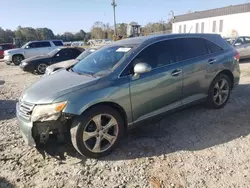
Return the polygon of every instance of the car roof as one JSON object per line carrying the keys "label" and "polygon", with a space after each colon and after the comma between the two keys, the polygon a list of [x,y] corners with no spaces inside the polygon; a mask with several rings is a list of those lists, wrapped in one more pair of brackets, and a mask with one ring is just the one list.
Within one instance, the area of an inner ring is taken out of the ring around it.
{"label": "car roof", "polygon": [[136,46],[139,45],[143,43],[150,43],[156,41],[167,39],[177,38],[188,37],[206,37],[204,38],[211,37],[217,37],[221,35],[217,34],[193,34],[187,33],[189,34],[163,34],[153,35],[137,37],[125,39],[119,41],[113,42],[115,43],[110,44],[110,46],[115,45]]}
{"label": "car roof", "polygon": [[38,41],[40,40],[34,41],[28,41],[31,42],[43,42],[56,41],[61,41],[62,43],[62,40],[54,39],[50,40],[42,40]]}

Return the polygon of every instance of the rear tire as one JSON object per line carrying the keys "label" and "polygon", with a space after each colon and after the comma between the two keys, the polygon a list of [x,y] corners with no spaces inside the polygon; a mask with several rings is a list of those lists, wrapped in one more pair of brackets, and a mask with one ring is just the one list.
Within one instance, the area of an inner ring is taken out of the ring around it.
{"label": "rear tire", "polygon": [[208,108],[215,109],[219,109],[224,107],[228,101],[229,98],[231,93],[231,83],[230,79],[227,75],[223,74],[219,74],[213,81],[209,89],[207,100],[206,104]]}
{"label": "rear tire", "polygon": [[12,59],[13,63],[16,65],[20,65],[22,60],[24,60],[24,57],[21,55],[14,55]]}
{"label": "rear tire", "polygon": [[117,111],[112,108],[108,106],[101,105],[92,108],[87,111],[79,117],[74,119],[70,130],[72,143],[75,148],[80,154],[90,158],[97,158],[102,157],[107,155],[116,147],[123,136],[125,131],[124,126],[124,122],[121,116]]}
{"label": "rear tire", "polygon": [[8,65],[11,65],[11,62],[8,61],[4,62]]}

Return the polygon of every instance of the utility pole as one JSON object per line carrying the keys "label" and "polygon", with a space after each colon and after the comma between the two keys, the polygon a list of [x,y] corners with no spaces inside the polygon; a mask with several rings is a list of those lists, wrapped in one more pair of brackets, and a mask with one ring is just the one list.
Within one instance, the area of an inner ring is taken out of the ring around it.
{"label": "utility pole", "polygon": [[116,36],[117,35],[116,26],[116,16],[115,9],[117,5],[115,2],[115,0],[113,0],[111,4],[113,6],[114,18],[114,35]]}

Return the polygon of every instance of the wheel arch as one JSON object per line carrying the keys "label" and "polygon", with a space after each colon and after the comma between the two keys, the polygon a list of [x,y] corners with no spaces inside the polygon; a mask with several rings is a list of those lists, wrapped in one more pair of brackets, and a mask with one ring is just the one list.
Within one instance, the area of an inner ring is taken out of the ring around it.
{"label": "wheel arch", "polygon": [[13,58],[16,56],[22,56],[25,60],[25,58],[24,54],[20,53],[12,55],[12,60],[13,62]]}
{"label": "wheel arch", "polygon": [[95,108],[99,106],[108,106],[112,108],[118,112],[121,116],[124,122],[125,128],[127,132],[128,124],[128,117],[126,112],[123,107],[118,104],[114,102],[109,102],[109,101],[107,102],[100,102],[92,105],[85,109],[81,114],[81,115],[84,114],[84,113],[92,108]]}
{"label": "wheel arch", "polygon": [[222,70],[215,75],[211,82],[209,86],[209,90],[214,80],[218,75],[223,74],[227,75],[229,78],[231,82],[231,89],[233,89],[234,85],[234,78],[233,73],[229,70],[226,69]]}
{"label": "wheel arch", "polygon": [[224,74],[228,76],[231,82],[231,90],[234,86],[234,78],[233,73],[229,70],[223,70],[219,72],[216,76],[220,74]]}

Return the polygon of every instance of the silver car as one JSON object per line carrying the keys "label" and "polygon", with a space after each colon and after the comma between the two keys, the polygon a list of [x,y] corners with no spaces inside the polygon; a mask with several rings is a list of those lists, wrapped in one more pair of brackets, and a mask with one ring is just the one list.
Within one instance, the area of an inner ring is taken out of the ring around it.
{"label": "silver car", "polygon": [[231,38],[225,38],[225,40],[233,46],[234,46],[234,48],[238,51],[240,55],[240,59],[243,59],[250,58],[250,37],[246,36],[239,36],[241,37]]}

